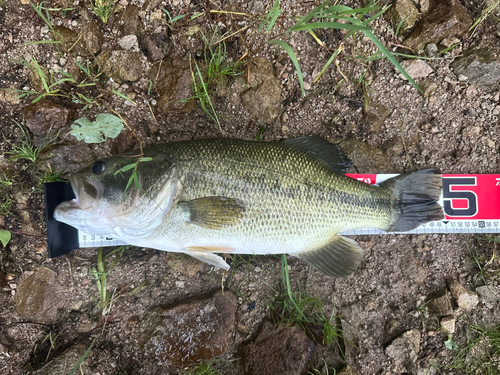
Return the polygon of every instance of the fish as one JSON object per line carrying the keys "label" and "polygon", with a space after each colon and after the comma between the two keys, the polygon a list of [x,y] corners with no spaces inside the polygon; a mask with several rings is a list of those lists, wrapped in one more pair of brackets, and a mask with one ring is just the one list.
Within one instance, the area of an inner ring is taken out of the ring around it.
{"label": "fish", "polygon": [[303,260],[322,273],[335,278],[345,278],[354,273],[362,259],[363,251],[355,241],[338,233],[359,228],[378,228],[385,231],[408,231],[424,223],[443,219],[443,211],[438,202],[441,192],[441,174],[435,168],[400,174],[375,187],[344,175],[352,164],[339,146],[317,136],[308,136],[269,142],[262,142],[223,138],[182,141],[144,147],[143,153],[135,151],[99,160],[68,177],[76,199],[60,203],[55,209],[54,218],[87,233],[115,238],[136,246],[186,254],[202,261],[226,270],[230,267],[219,254],[289,254]]}

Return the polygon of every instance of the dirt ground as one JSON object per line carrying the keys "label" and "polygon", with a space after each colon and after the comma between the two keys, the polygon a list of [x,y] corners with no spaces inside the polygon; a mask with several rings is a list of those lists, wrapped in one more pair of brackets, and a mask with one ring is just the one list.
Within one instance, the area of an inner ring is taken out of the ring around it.
{"label": "dirt ground", "polygon": [[[500,173],[499,89],[485,90],[454,71],[451,64],[470,47],[481,41],[496,49],[499,44],[498,17],[494,12],[472,33],[453,36],[460,44],[446,53],[421,61],[427,65],[417,71],[426,95],[421,94],[385,59],[368,60],[378,49],[360,32],[346,39],[347,30],[318,30],[318,41],[307,31],[281,34],[318,5],[320,1],[280,1],[281,13],[271,31],[259,30],[259,18],[267,14],[273,2],[261,1],[120,0],[106,25],[93,13],[88,1],[47,1],[42,5],[49,10],[51,26],[24,0],[0,0],[0,89],[0,112],[0,180],[8,182],[1,189],[0,229],[11,231],[13,237],[0,256],[0,374],[50,374],[67,373],[91,346],[81,368],[84,374],[177,374],[193,371],[197,362],[165,360],[165,350],[146,334],[158,329],[156,307],[175,306],[179,315],[190,297],[205,298],[218,311],[222,285],[228,307],[206,324],[200,318],[204,310],[193,301],[193,326],[200,328],[214,323],[220,337],[207,339],[209,348],[223,347],[211,365],[222,374],[259,373],[251,368],[250,349],[273,316],[268,305],[282,285],[279,257],[242,257],[232,261],[232,270],[225,273],[197,261],[150,249],[129,248],[107,274],[108,289],[120,295],[104,317],[99,306],[98,287],[89,270],[97,264],[97,249],[81,249],[53,259],[48,259],[42,182],[56,171],[65,176],[96,159],[137,148],[138,142],[129,129],[101,144],[88,145],[68,134],[72,121],[83,116],[93,119],[97,113],[119,113],[145,145],[198,138],[223,137],[270,141],[313,134],[343,145],[354,160],[353,172],[400,172],[432,167],[447,173]],[[499,325],[498,300],[482,298],[469,312],[457,306],[454,300],[449,314],[434,315],[425,308],[426,303],[455,279],[472,291],[486,284],[497,289],[498,262],[495,243],[471,234],[359,236],[355,238],[366,253],[356,273],[345,280],[335,280],[317,272],[298,259],[288,258],[291,284],[322,300],[326,316],[332,315],[342,330],[341,355],[335,342],[326,346],[313,344],[306,359],[276,356],[275,361],[291,361],[284,373],[421,374],[449,374],[476,373],[473,361],[453,369],[453,360],[467,345],[473,323],[489,328]],[[221,127],[202,110],[198,101],[179,103],[190,95],[193,61],[203,67],[206,42],[200,30],[208,37],[225,38],[228,62],[241,61],[238,77],[229,79],[223,88],[211,87],[213,104]],[[72,72],[79,79],[46,88],[33,70],[35,60],[49,78],[51,70]],[[26,133],[37,147],[44,146],[35,163],[26,159],[11,160],[15,146],[27,142]],[[304,76],[305,98],[301,94],[295,68],[287,53],[269,39],[283,39],[295,50]],[[390,22],[382,17],[373,22],[374,34],[391,50],[396,50]],[[417,348],[392,351],[401,337],[408,331],[418,332]],[[459,1],[473,21],[477,19],[485,6],[481,0]],[[57,44],[35,42],[53,40],[51,28],[64,26],[65,40]],[[343,50],[318,81],[314,80],[341,42]],[[449,336],[443,329],[442,315],[455,316],[456,328]],[[95,82],[85,76],[74,61],[84,66],[88,60]],[[43,100],[33,104],[39,93],[17,98],[24,90],[45,94]],[[356,1],[343,1],[345,5],[355,8],[363,5]],[[252,84],[265,89],[248,94]],[[164,8],[173,17],[187,15],[170,22]],[[35,108],[48,109],[44,118]],[[498,364],[498,352],[488,359]],[[498,374],[498,368],[490,370],[479,373]],[[426,2],[421,0],[416,7],[421,10]],[[128,35],[133,46],[124,46]],[[297,348],[306,341],[292,342]]]}

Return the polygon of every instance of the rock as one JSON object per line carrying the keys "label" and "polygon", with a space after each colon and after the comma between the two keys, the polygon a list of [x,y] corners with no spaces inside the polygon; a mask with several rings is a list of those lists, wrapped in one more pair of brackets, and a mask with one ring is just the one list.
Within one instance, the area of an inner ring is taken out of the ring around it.
{"label": "rock", "polygon": [[144,73],[143,65],[141,59],[142,54],[140,52],[124,51],[112,51],[111,55],[108,53],[102,53],[98,58],[100,64],[103,71],[114,79],[119,83],[138,81]]}
{"label": "rock", "polygon": [[118,39],[118,43],[121,48],[127,51],[132,50],[130,49],[138,50],[138,43],[137,36],[133,34],[131,34]]}
{"label": "rock", "polygon": [[393,0],[392,5],[384,15],[384,16],[390,23],[395,32],[398,25],[402,24],[399,29],[399,33],[403,33],[413,27],[419,14],[418,10],[415,6],[411,0]]}
{"label": "rock", "polygon": [[[68,374],[74,367],[80,359],[84,354],[88,348],[82,344],[75,344],[67,350],[53,359],[45,366],[40,370],[36,372],[39,375]],[[90,358],[92,357],[88,355],[82,363],[77,373],[87,373],[89,370]]]}
{"label": "rock", "polygon": [[19,104],[20,100],[17,92],[13,89],[1,88],[0,91],[0,103]]}
{"label": "rock", "polygon": [[381,102],[369,98],[367,107],[364,112],[367,120],[370,125],[371,131],[379,131],[382,125],[385,120],[391,113]]}
{"label": "rock", "polygon": [[154,358],[159,365],[168,366],[184,367],[202,360],[207,360],[221,355],[229,348],[229,333],[235,324],[235,315],[237,304],[236,297],[230,293],[217,292],[212,296],[190,298],[173,307],[157,307],[147,314],[141,327],[142,333],[138,344],[143,348],[146,355]]}
{"label": "rock", "polygon": [[49,139],[57,133],[57,131],[76,119],[76,111],[54,103],[48,99],[44,98],[35,103],[27,105],[24,109],[24,117],[26,125],[35,137],[35,145],[39,146],[43,143],[44,139]]}
{"label": "rock", "polygon": [[282,327],[275,327],[271,322],[265,322],[256,338],[250,343],[242,347],[244,368],[246,374],[276,374],[299,375],[305,373],[307,369],[307,365],[315,347],[314,342],[306,336],[301,328],[284,326]]}
{"label": "rock", "polygon": [[248,83],[250,87],[240,95],[242,105],[245,109],[260,125],[272,123],[279,116],[282,89],[281,80],[276,77],[271,63],[263,57],[258,57],[249,63],[249,68]]}
{"label": "rock", "polygon": [[453,334],[455,331],[456,322],[456,318],[452,316],[447,316],[443,318],[442,318],[440,323],[441,327],[446,334]]}
{"label": "rock", "polygon": [[459,36],[467,32],[472,24],[472,20],[464,7],[460,4],[458,0],[449,0],[440,2],[417,22],[412,32],[403,44],[411,49],[416,53],[423,49],[428,43],[433,43],[438,44],[443,38],[454,36]]}
{"label": "rock", "polygon": [[425,52],[428,57],[433,57],[437,54],[438,48],[436,44],[434,43],[429,43],[425,48]]}
{"label": "rock", "polygon": [[84,48],[92,55],[96,55],[99,52],[104,41],[104,38],[99,26],[96,22],[87,22],[82,28],[80,33]]}
{"label": "rock", "polygon": [[419,82],[419,85],[422,90],[423,90],[424,94],[424,98],[428,98],[429,97],[436,91],[438,87],[437,83],[434,82],[430,80],[423,80]]}
{"label": "rock", "polygon": [[145,35],[141,40],[141,48],[146,56],[150,61],[155,62],[161,60],[167,53],[169,49],[166,41],[162,40],[162,36],[149,35]]}
{"label": "rock", "polygon": [[459,282],[452,279],[447,280],[448,287],[452,295],[457,302],[458,306],[466,311],[470,311],[476,307],[479,302],[479,298],[477,294],[466,288]]}
{"label": "rock", "polygon": [[62,49],[67,52],[77,41],[79,37],[78,33],[64,26],[58,25],[53,27],[52,38],[55,41],[60,41],[62,44]]}
{"label": "rock", "polygon": [[347,155],[353,162],[354,167],[358,173],[370,173],[375,170],[381,173],[386,172],[392,172],[393,170],[389,161],[382,150],[372,146],[365,142],[360,141],[356,139],[346,139],[341,144],[341,146]]}
{"label": "rock", "polygon": [[452,315],[454,310],[452,305],[450,296],[447,290],[443,289],[430,299],[427,305],[429,312],[439,317],[442,316]]}
{"label": "rock", "polygon": [[392,360],[392,371],[396,373],[414,373],[415,364],[420,350],[420,331],[415,329],[404,333],[402,336],[395,339],[385,350],[386,355]]}
{"label": "rock", "polygon": [[25,318],[39,323],[50,324],[56,322],[59,316],[58,309],[67,308],[67,301],[62,293],[60,285],[57,282],[57,273],[47,268],[40,268],[33,271],[24,272],[21,276],[15,297],[16,311]]}
{"label": "rock", "polygon": [[451,65],[452,68],[457,75],[463,75],[475,86],[487,92],[493,92],[499,87],[500,77],[500,49],[482,42],[480,44],[465,51],[462,56],[456,59]]}
{"label": "rock", "polygon": [[73,136],[69,136],[75,139],[70,141],[66,141],[53,147],[51,156],[49,160],[49,163],[54,172],[59,172],[70,173],[75,172],[88,164],[91,160],[95,158],[95,154],[91,146],[85,142],[77,141]]}
{"label": "rock", "polygon": [[[195,107],[195,101],[181,102],[181,100],[191,98],[191,93],[192,79],[189,61],[185,59],[180,59],[169,57],[163,61],[156,85],[159,94],[158,105],[158,109],[163,112],[189,112]],[[156,76],[156,69],[152,69],[155,73],[151,75]],[[157,77],[150,77],[153,81]]]}
{"label": "rock", "polygon": [[479,298],[479,299],[487,308],[492,309],[500,300],[500,291],[499,289],[489,285],[485,285],[485,286],[478,287],[476,288],[476,292]]}
{"label": "rock", "polygon": [[414,79],[425,78],[435,71],[426,63],[422,60],[418,59],[413,59],[411,60],[406,60],[401,64],[408,74]]}
{"label": "rock", "polygon": [[127,6],[125,11],[122,17],[121,35],[132,35],[140,36],[143,32],[143,24],[139,16],[139,8],[135,4],[131,4]]}
{"label": "rock", "polygon": [[399,265],[401,272],[413,281],[418,284],[423,284],[427,280],[428,274],[428,269],[422,266],[419,260],[410,254],[408,254],[402,258],[401,262]]}

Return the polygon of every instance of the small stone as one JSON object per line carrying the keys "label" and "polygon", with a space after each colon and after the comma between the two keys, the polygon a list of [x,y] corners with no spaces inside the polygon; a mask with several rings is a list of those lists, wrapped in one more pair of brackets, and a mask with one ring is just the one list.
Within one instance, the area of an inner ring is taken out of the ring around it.
{"label": "small stone", "polygon": [[477,294],[466,288],[459,282],[457,280],[449,279],[447,281],[450,292],[457,302],[458,306],[466,311],[470,311],[476,307],[479,302],[479,299]]}
{"label": "small stone", "polygon": [[138,50],[138,40],[136,35],[131,34],[118,39],[118,43],[121,48],[127,51],[132,50],[130,49]]}
{"label": "small stone", "polygon": [[430,57],[434,57],[436,54],[438,50],[437,45],[434,43],[429,43],[425,48],[426,55]]}
{"label": "small stone", "polygon": [[491,309],[495,307],[498,303],[500,300],[500,288],[496,287],[496,288],[490,285],[487,285],[479,287],[476,288],[476,292],[480,300],[487,308]]}
{"label": "small stone", "polygon": [[355,166],[358,173],[370,173],[370,171],[376,170],[380,172],[392,172],[393,168],[388,158],[383,151],[365,142],[355,139],[346,139],[341,144],[341,146],[349,158],[353,161],[353,165]]}
{"label": "small stone", "polygon": [[450,296],[446,289],[444,289],[436,294],[427,304],[429,312],[437,316],[443,316],[452,315],[454,310],[453,309]]}
{"label": "small stone", "polygon": [[164,13],[160,10],[156,10],[156,11],[151,12],[150,17],[150,21],[153,22],[155,20],[162,20],[163,16]]}
{"label": "small stone", "polygon": [[440,323],[441,325],[441,327],[445,333],[449,334],[453,334],[455,331],[456,319],[452,316],[448,316],[443,318],[442,318]]}
{"label": "small stone", "polygon": [[26,125],[35,137],[35,145],[39,146],[47,136],[50,131],[54,135],[58,130],[66,126],[67,124],[76,119],[76,112],[71,109],[55,103],[46,98],[43,98],[37,102],[27,105],[24,109],[24,116]]}
{"label": "small stone", "polygon": [[139,80],[142,75],[145,74],[141,58],[143,53],[128,51],[113,51],[110,56],[108,53],[101,53],[98,58],[103,71],[111,76],[116,81],[120,83],[127,82],[133,82]]}
{"label": "small stone", "polygon": [[96,22],[87,22],[82,28],[80,33],[83,44],[85,48],[90,54],[95,55],[101,50],[102,45],[104,42],[104,38],[99,26]]}
{"label": "small stone", "polygon": [[399,374],[406,373],[414,373],[415,365],[420,349],[420,331],[415,329],[406,332],[401,336],[395,339],[385,350],[385,352],[392,362],[392,371]]}
{"label": "small stone", "polygon": [[464,76],[475,86],[489,93],[490,93],[498,89],[500,82],[500,49],[497,48],[482,41],[480,44],[470,48],[465,51],[462,56],[457,58],[451,65],[455,74]]}
{"label": "small stone", "polygon": [[438,1],[436,6],[419,20],[415,25],[409,37],[405,40],[403,44],[411,49],[416,53],[423,49],[429,43],[438,43],[446,37],[456,36],[460,36],[468,31],[473,22],[464,6],[460,4],[458,0]]}
{"label": "small stone", "polygon": [[392,5],[384,15],[385,18],[389,20],[392,25],[395,26],[399,25],[400,29],[399,30],[401,34],[413,27],[419,14],[418,10],[415,6],[411,0],[394,0]]}
{"label": "small stone", "polygon": [[0,102],[12,104],[19,104],[20,102],[19,96],[15,89],[10,89],[0,88]]}
{"label": "small stone", "polygon": [[258,57],[249,63],[249,71],[248,80],[249,88],[240,94],[241,102],[246,111],[261,125],[272,123],[277,117],[280,109],[282,88],[281,80],[275,76],[274,69],[269,61],[262,57]]}
{"label": "small stone", "polygon": [[180,289],[184,288],[185,284],[185,282],[183,281],[175,281],[175,286],[178,288],[182,288]]}
{"label": "small stone", "polygon": [[423,78],[427,77],[434,72],[432,68],[426,63],[422,60],[418,59],[411,60],[406,60],[401,64],[408,74],[414,79]]}
{"label": "small stone", "polygon": [[370,126],[371,131],[379,131],[386,118],[392,113],[380,102],[369,98],[367,107],[364,112],[367,120]]}
{"label": "small stone", "polygon": [[445,46],[443,47],[448,48],[454,45],[461,43],[460,39],[459,39],[455,37],[451,37],[447,38],[444,38],[440,43],[440,45]]}
{"label": "small stone", "polygon": [[122,17],[123,23],[121,27],[121,35],[129,35],[133,34],[138,36],[143,33],[143,25],[141,20],[139,16],[139,8],[134,4],[129,4],[126,8],[124,13]]}

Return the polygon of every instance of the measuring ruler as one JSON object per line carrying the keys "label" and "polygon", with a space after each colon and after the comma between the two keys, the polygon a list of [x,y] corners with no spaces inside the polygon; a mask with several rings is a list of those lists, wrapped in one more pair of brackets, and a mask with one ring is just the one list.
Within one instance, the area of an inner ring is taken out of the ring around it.
{"label": "measuring ruler", "polygon": [[[443,207],[445,218],[440,221],[427,222],[410,231],[402,232],[386,232],[376,228],[365,228],[342,232],[342,234],[348,235],[390,234],[411,233],[415,234],[436,233],[500,233],[500,174],[472,174],[468,175],[458,174],[442,174],[442,193],[438,203]],[[347,176],[369,184],[379,184],[388,179],[397,176],[397,174],[345,174]]]}
{"label": "measuring ruler", "polygon": [[[404,232],[386,232],[376,228],[365,228],[342,232],[343,235],[365,235],[399,233],[412,234],[441,233],[500,233],[500,174],[442,174],[442,192],[439,203],[443,208],[445,216],[444,220],[426,223],[410,231]],[[75,197],[69,184],[59,183],[45,184],[47,230],[49,241],[49,257],[58,256],[76,248],[126,245],[125,242],[109,237],[84,233],[53,219],[53,210],[58,203]],[[369,184],[378,184],[398,174],[347,174],[347,176]]]}

